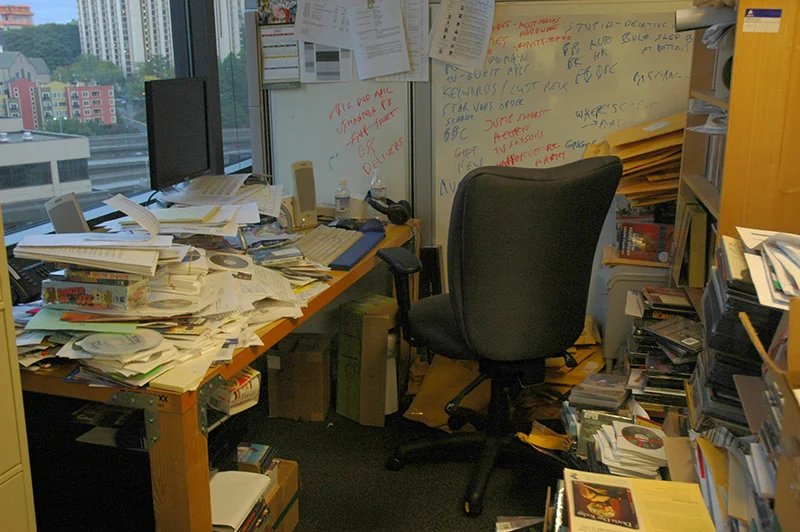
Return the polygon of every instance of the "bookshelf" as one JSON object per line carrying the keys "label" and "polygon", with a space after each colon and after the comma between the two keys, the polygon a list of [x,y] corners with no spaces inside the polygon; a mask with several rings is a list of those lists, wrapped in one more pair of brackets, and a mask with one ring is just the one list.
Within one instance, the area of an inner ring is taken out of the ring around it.
{"label": "bookshelf", "polygon": [[[704,101],[728,113],[728,131],[725,137],[724,162],[719,188],[706,179],[706,162],[712,155],[708,135],[686,130],[676,214],[676,235],[685,230],[683,212],[688,204],[701,204],[708,213],[709,230],[708,239],[711,244],[722,235],[737,236],[736,226],[800,233],[800,218],[796,214],[796,206],[800,198],[800,104],[800,51],[796,43],[800,41],[800,3],[795,0],[739,0],[738,5],[732,80],[729,98],[716,96],[713,89],[716,50],[709,50],[702,42],[702,30],[695,31],[689,97]],[[750,8],[782,9],[781,27],[778,33],[743,32],[744,13]],[[686,122],[689,127],[704,124],[708,115],[689,115]],[[695,5],[715,4],[696,0]],[[681,280],[672,280],[677,284],[686,284]]]}

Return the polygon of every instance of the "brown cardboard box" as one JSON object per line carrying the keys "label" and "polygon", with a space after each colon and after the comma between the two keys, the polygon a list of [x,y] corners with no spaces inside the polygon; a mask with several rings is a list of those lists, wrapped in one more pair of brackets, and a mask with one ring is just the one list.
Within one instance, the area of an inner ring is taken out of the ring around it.
{"label": "brown cardboard box", "polygon": [[297,462],[286,460],[281,460],[278,472],[278,482],[276,486],[266,498],[266,503],[269,510],[269,530],[276,532],[293,532],[299,521],[299,466]]}
{"label": "brown cardboard box", "polygon": [[337,385],[336,412],[363,425],[384,426],[385,410],[387,347],[388,331],[394,327],[398,307],[395,299],[378,295],[373,295],[341,306],[341,321],[338,339],[337,368]]}
{"label": "brown cardboard box", "polygon": [[288,336],[267,354],[269,411],[270,417],[283,417],[297,420],[312,421],[324,421],[330,406],[330,353],[332,335],[297,333]]}

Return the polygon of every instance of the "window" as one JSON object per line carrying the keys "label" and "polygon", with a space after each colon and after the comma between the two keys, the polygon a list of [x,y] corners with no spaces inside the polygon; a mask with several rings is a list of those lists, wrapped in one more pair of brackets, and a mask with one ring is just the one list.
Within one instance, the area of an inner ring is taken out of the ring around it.
{"label": "window", "polygon": [[227,166],[252,160],[251,142],[248,107],[246,56],[244,46],[244,13],[238,10],[238,3],[224,0],[214,0],[214,9],[217,20],[217,28],[223,26],[229,29],[224,36],[217,34],[217,47],[224,163]]}
{"label": "window", "polygon": [[11,189],[52,184],[52,176],[49,162],[21,164],[0,167],[0,189],[6,190]]}
{"label": "window", "polygon": [[60,183],[89,180],[88,159],[75,159],[73,160],[62,160],[57,162],[59,181]]}
{"label": "window", "polygon": [[[206,3],[201,0],[163,0],[155,4],[170,9],[171,4],[186,4],[191,9],[184,20],[173,20],[174,26],[165,25],[158,30],[158,50],[153,44],[153,17],[128,18],[120,7],[134,1],[148,6],[150,0],[128,0],[124,2],[66,2],[62,0],[38,0],[40,6],[45,4],[63,13],[63,20],[52,21],[60,24],[78,20],[84,52],[100,59],[117,61],[120,82],[106,84],[109,72],[81,72],[86,85],[60,85],[61,94],[38,87],[34,95],[38,100],[40,89],[55,104],[50,109],[38,102],[38,126],[33,129],[71,135],[47,137],[34,134],[35,150],[19,150],[14,144],[19,135],[11,131],[11,142],[0,145],[0,193],[6,236],[48,220],[43,206],[51,197],[32,187],[53,182],[58,168],[58,182],[52,186],[54,195],[74,190],[82,207],[88,209],[103,205],[102,201],[118,193],[136,197],[150,190],[147,146],[145,104],[140,88],[140,80],[132,79],[140,63],[149,61],[148,77],[164,79],[174,78],[176,66],[181,77],[217,75],[213,69],[210,74],[202,70],[208,62],[208,57],[197,60],[203,52],[201,46],[175,48],[172,42],[204,42],[206,29],[214,27],[205,17]],[[60,81],[55,70],[62,58],[55,53],[72,44],[53,42],[51,58],[44,50],[40,55],[51,71],[54,83]],[[5,101],[6,112],[17,117],[34,115],[26,100]],[[132,38],[135,34],[150,42],[134,54]],[[38,77],[34,69],[11,72],[35,82]],[[16,91],[4,83],[1,88],[15,97],[23,96],[28,87],[20,87]],[[117,15],[105,21],[108,31],[103,31],[102,9],[110,13],[113,5]],[[37,197],[9,192],[22,186],[38,193]],[[66,154],[71,160],[57,162],[55,154]],[[36,152],[29,159],[22,159],[20,152]],[[91,4],[106,6],[96,13]],[[151,34],[145,37],[145,21]],[[245,1],[237,0],[233,4],[243,5]],[[16,242],[13,236],[6,243]],[[119,26],[110,34],[114,24]]]}

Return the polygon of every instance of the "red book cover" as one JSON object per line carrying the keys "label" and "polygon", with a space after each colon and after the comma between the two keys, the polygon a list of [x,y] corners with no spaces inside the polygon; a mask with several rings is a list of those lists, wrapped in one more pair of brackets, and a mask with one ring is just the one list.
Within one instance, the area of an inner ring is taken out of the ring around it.
{"label": "red book cover", "polygon": [[674,226],[666,224],[644,223],[622,223],[619,228],[618,243],[618,255],[622,258],[667,263],[669,259],[673,236]]}

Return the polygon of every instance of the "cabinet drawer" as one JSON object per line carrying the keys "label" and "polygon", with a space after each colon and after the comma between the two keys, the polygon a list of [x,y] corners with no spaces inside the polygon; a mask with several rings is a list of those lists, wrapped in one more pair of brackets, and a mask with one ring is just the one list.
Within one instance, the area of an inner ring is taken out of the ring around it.
{"label": "cabinet drawer", "polygon": [[2,530],[17,531],[23,532],[29,530],[28,525],[28,511],[25,493],[25,486],[22,471],[16,475],[0,485],[0,516],[2,516]]}

